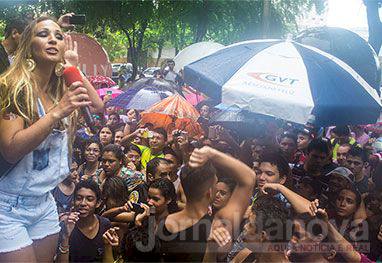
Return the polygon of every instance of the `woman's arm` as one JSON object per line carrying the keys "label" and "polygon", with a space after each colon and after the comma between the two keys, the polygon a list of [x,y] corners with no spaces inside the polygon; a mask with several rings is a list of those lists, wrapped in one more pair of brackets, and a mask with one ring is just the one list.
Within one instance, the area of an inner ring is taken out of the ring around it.
{"label": "woman's arm", "polygon": [[86,89],[82,87],[80,82],[76,82],[71,85],[70,90],[67,90],[57,106],[37,121],[28,127],[24,129],[24,120],[20,117],[16,115],[7,113],[0,117],[0,152],[8,163],[15,163],[33,150],[45,140],[52,130],[55,124],[62,119],[68,116],[75,110],[80,107],[89,106],[91,103]]}

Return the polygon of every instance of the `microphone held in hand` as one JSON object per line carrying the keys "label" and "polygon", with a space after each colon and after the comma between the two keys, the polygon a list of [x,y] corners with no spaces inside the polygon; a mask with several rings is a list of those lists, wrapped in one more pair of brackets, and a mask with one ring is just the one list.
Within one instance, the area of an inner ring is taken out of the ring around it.
{"label": "microphone held in hand", "polygon": [[[66,86],[68,87],[73,83],[77,81],[82,81],[82,77],[79,71],[76,67],[72,66],[67,68],[66,68],[63,73],[63,77],[65,81]],[[87,125],[93,133],[96,133],[94,125],[94,121],[91,114],[90,110],[88,106],[81,108],[81,113],[84,117],[85,121]]]}

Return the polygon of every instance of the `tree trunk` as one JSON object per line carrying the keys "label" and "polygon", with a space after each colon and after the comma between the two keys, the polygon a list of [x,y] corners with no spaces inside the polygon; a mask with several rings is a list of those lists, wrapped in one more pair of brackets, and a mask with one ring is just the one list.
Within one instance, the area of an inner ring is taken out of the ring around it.
{"label": "tree trunk", "polygon": [[161,57],[164,43],[165,42],[161,41],[158,46],[158,54],[155,65],[157,68]]}
{"label": "tree trunk", "polygon": [[263,39],[264,39],[268,38],[270,25],[270,7],[271,1],[269,0],[263,0],[263,12],[262,16],[263,28]]}
{"label": "tree trunk", "polygon": [[208,23],[209,4],[208,0],[203,0],[203,6],[200,13],[199,20],[194,37],[194,41],[192,42],[196,43],[202,41],[206,34],[207,33]]}

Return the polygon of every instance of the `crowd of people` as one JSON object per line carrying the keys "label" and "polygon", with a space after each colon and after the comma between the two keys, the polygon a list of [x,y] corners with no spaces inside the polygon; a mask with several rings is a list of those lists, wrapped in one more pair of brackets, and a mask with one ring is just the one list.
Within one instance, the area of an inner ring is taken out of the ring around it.
{"label": "crowd of people", "polygon": [[[200,116],[198,121],[205,133],[194,137],[182,130],[171,130],[140,121],[140,112],[134,109],[122,110],[103,102],[85,77],[67,87],[56,69],[59,62],[66,68],[78,65],[77,47],[52,18],[40,17],[22,28],[9,26],[6,35],[8,42],[18,46],[8,54],[11,59],[0,76],[2,116],[0,123],[0,162],[2,170],[0,174],[0,261],[57,262],[151,262],[155,261],[186,262],[368,262],[382,261],[382,134],[380,130],[371,130],[364,126],[315,127],[313,122],[302,126],[278,120],[261,122],[252,136],[211,123],[210,119],[216,109],[207,103],[198,104]],[[95,126],[90,129],[78,110],[86,105],[95,116]]]}

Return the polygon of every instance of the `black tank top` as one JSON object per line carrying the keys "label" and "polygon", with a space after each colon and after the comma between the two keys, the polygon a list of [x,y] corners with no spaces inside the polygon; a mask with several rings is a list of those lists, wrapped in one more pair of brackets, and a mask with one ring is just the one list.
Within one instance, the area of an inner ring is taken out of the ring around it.
{"label": "black tank top", "polygon": [[213,217],[207,214],[195,224],[181,231],[176,233],[172,233],[166,228],[164,219],[158,226],[157,236],[160,243],[160,253],[164,262],[199,262],[203,261],[204,254],[205,254],[207,239],[210,233]]}

